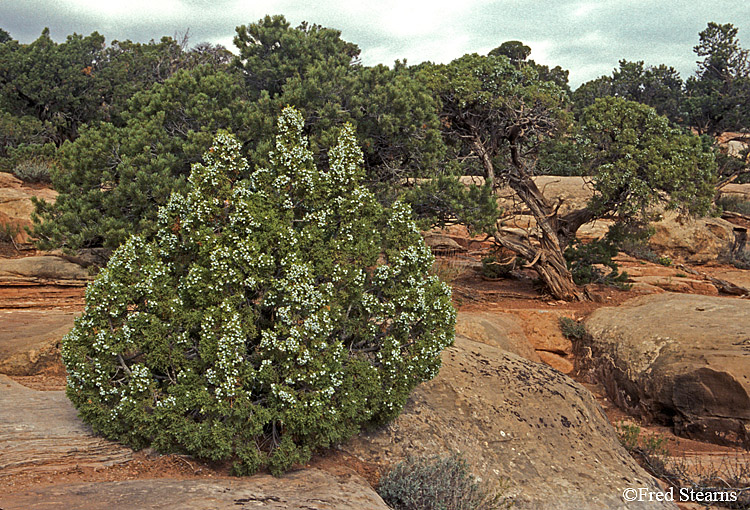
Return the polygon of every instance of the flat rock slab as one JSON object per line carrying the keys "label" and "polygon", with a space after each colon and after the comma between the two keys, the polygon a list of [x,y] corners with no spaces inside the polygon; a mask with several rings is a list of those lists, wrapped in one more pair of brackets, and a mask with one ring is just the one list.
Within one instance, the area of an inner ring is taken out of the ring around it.
{"label": "flat rock slab", "polygon": [[622,498],[623,489],[645,487],[658,491],[656,481],[640,468],[620,444],[615,431],[592,395],[575,381],[543,364],[535,363],[495,347],[457,336],[455,345],[442,352],[443,366],[436,378],[417,387],[410,397],[403,413],[392,423],[378,430],[363,433],[340,447],[345,451],[363,460],[387,466],[402,460],[408,455],[444,455],[460,451],[474,474],[490,484],[507,482],[505,495],[515,500],[515,509],[587,510],[592,509],[675,509],[672,503],[625,503]]}
{"label": "flat rock slab", "polygon": [[616,308],[600,308],[585,321],[588,336],[581,346],[580,367],[587,370],[606,387],[609,397],[627,412],[674,427],[675,433],[692,438],[728,445],[750,447],[750,300],[708,296],[665,293],[633,299]]}
{"label": "flat rock slab", "polygon": [[0,374],[0,475],[7,475],[30,470],[53,470],[77,464],[82,467],[101,467],[125,462],[132,459],[133,450],[94,435],[89,427],[78,418],[77,412],[62,391],[37,391],[24,387],[6,376]]}
{"label": "flat rock slab", "polygon": [[72,329],[77,314],[69,311],[53,310],[2,310],[0,314],[0,373],[15,375],[32,375],[49,364],[59,360],[59,349],[61,338]]}
{"label": "flat rock slab", "polygon": [[0,506],[3,510],[52,509],[92,510],[97,509],[126,509],[203,510],[224,508],[237,509],[251,509],[262,508],[271,510],[292,509],[319,510],[388,510],[389,508],[368,484],[358,475],[336,476],[317,469],[305,469],[277,478],[267,475],[259,475],[247,478],[194,479],[182,480],[158,479],[46,486],[0,497]]}
{"label": "flat rock slab", "polygon": [[0,259],[0,283],[6,285],[11,284],[28,284],[54,282],[71,285],[84,285],[88,281],[93,279],[85,268],[61,257],[49,255],[42,255],[11,259]]}

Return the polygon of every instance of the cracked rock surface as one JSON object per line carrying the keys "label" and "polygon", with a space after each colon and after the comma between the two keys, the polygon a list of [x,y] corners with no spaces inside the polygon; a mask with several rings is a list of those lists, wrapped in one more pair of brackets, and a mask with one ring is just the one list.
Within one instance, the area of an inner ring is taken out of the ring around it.
{"label": "cracked rock surface", "polygon": [[750,300],[745,299],[665,293],[633,299],[616,308],[600,308],[586,320],[587,339],[577,346],[581,368],[590,372],[592,376],[604,384],[611,399],[626,411],[652,421],[673,426],[678,435],[725,445],[750,447]]}

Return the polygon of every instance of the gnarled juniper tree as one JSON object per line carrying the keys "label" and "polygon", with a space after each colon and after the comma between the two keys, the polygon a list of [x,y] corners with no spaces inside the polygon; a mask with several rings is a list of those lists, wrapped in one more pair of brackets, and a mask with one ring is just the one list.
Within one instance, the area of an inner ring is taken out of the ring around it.
{"label": "gnarled juniper tree", "polygon": [[219,134],[203,163],[194,165],[187,195],[174,194],[158,216],[158,230],[151,240],[135,235],[122,245],[86,292],[86,310],[63,341],[63,358],[69,373],[67,393],[82,416],[97,432],[137,448],[151,445],[161,451],[179,451],[208,459],[232,459],[237,473],[251,473],[266,465],[276,474],[308,459],[314,450],[346,439],[366,424],[391,419],[400,412],[413,386],[438,374],[441,350],[451,343],[455,317],[448,286],[427,274],[433,260],[403,202],[385,210],[360,183],[362,157],[348,124],[330,154],[330,170],[317,170],[302,132],[303,118],[290,107],[280,116],[276,141],[269,168],[250,173],[233,136]]}

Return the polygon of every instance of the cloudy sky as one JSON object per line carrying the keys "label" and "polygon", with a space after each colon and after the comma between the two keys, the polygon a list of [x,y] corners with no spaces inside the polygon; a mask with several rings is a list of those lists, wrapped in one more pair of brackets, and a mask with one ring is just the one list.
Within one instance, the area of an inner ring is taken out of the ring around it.
{"label": "cloudy sky", "polygon": [[146,41],[189,31],[192,44],[204,41],[223,44],[233,50],[232,39],[236,25],[253,23],[266,14],[284,14],[295,26],[302,20],[341,30],[343,38],[360,45],[363,64],[390,63],[405,57],[412,65],[423,61],[446,62],[469,52],[486,53],[506,40],[521,40],[532,48],[531,58],[541,63],[570,69],[570,82],[574,88],[582,82],[611,72],[620,59],[642,60],[649,64],[673,65],[685,79],[694,72],[696,58],[692,50],[707,22],[732,23],[739,28],[739,38],[745,48],[750,48],[750,0],[494,0],[383,0],[379,1],[341,0],[294,1],[282,0],[0,0],[0,26],[21,42],[27,43],[37,38],[45,26],[50,28],[53,39],[61,41],[70,33],[88,34],[96,30],[108,39]]}

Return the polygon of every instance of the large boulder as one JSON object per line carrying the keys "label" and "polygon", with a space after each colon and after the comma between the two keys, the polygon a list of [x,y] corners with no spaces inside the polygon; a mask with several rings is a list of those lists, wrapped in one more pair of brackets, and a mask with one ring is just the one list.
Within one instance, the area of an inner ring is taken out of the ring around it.
{"label": "large boulder", "polygon": [[721,444],[750,446],[750,300],[684,294],[665,293],[636,298],[616,308],[600,308],[586,320],[587,339],[578,346],[581,368],[604,384],[611,399],[628,412],[656,422],[673,425],[676,434]]}
{"label": "large boulder", "polygon": [[453,452],[461,452],[475,474],[489,483],[507,481],[506,495],[514,498],[518,509],[575,509],[676,508],[670,503],[623,503],[622,493],[625,488],[642,487],[658,490],[656,482],[636,464],[619,443],[617,436],[600,407],[589,392],[571,379],[543,364],[535,363],[495,347],[458,336],[454,345],[444,351],[441,371],[436,378],[419,386],[412,394],[403,413],[392,423],[378,430],[362,434],[340,447],[363,460],[386,466],[394,464],[409,455],[443,455]]}
{"label": "large boulder", "polygon": [[11,174],[0,172],[0,228],[10,230],[16,242],[27,242],[29,237],[24,228],[32,226],[31,216],[35,209],[31,197],[36,197],[53,203],[56,199],[58,193],[51,189],[43,187],[28,187],[20,180]]}
{"label": "large boulder", "polygon": [[701,218],[692,218],[672,212],[664,213],[663,219],[652,224],[654,233],[649,240],[649,246],[655,251],[674,259],[700,264],[715,261],[721,256],[730,252],[735,239],[734,232],[734,225],[723,219],[711,217]]}
{"label": "large boulder", "polygon": [[76,314],[72,312],[59,310],[6,310],[0,312],[0,373],[12,375],[32,375],[51,365],[59,363],[60,357],[60,345],[62,337],[72,329]]}
{"label": "large boulder", "polygon": [[92,510],[105,508],[206,510],[221,508],[241,509],[245,508],[329,510],[388,510],[389,508],[367,482],[356,474],[334,475],[318,469],[305,469],[277,477],[259,475],[247,478],[189,479],[185,480],[163,479],[131,480],[110,482],[61,484],[30,489],[4,495],[1,502],[4,510],[24,510],[32,508],[72,508],[80,510]]}

